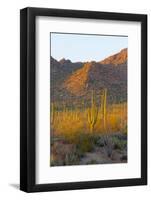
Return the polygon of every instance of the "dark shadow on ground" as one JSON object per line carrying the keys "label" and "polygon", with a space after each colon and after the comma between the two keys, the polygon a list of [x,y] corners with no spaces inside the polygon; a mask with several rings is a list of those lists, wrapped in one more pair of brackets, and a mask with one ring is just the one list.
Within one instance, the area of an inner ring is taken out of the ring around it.
{"label": "dark shadow on ground", "polygon": [[10,183],[9,185],[14,188],[18,190],[19,190],[20,186],[19,184],[15,183]]}

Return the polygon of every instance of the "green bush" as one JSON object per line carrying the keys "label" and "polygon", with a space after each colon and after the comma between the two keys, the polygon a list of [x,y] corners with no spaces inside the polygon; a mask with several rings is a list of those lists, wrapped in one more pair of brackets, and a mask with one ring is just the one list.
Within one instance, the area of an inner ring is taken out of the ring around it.
{"label": "green bush", "polygon": [[122,139],[118,139],[120,138],[114,136],[113,138],[112,136],[112,141],[114,146],[114,150],[115,149],[123,150],[125,147],[127,143],[127,141]]}
{"label": "green bush", "polygon": [[84,153],[92,151],[94,147],[94,143],[91,137],[92,136],[90,136],[86,134],[83,134],[79,136],[78,139],[76,146],[77,149],[79,153],[84,154]]}

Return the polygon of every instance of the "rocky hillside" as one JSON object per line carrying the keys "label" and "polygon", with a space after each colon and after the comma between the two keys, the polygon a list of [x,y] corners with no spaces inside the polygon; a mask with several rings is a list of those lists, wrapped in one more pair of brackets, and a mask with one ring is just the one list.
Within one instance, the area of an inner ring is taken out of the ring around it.
{"label": "rocky hillside", "polygon": [[123,49],[118,53],[107,58],[100,62],[100,64],[107,64],[118,65],[123,64],[127,62],[127,56],[128,58],[127,52],[127,48]]}
{"label": "rocky hillside", "polygon": [[82,98],[88,102],[90,101],[90,94],[93,89],[99,102],[100,92],[103,88],[108,88],[108,98],[113,99],[114,97],[114,101],[125,101],[127,98],[127,49],[123,49],[118,53],[109,57],[104,60],[100,62],[87,62],[83,63],[81,62],[73,63],[69,60],[64,59],[57,61],[51,57],[51,101],[60,101],[73,102],[71,101],[80,102]]}
{"label": "rocky hillside", "polygon": [[75,63],[73,63],[69,60],[61,59],[63,60],[58,61],[51,57],[50,60],[50,66],[51,72],[50,70],[51,81],[50,85],[51,89],[51,100],[54,101],[61,101],[65,95],[66,91],[65,92],[62,88],[63,83],[70,77],[70,75],[74,73],[74,72],[82,67],[83,63],[79,62]]}

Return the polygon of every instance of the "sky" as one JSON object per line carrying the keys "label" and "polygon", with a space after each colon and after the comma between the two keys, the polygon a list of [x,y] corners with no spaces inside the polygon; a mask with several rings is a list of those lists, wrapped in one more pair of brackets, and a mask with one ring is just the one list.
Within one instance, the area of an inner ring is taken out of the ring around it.
{"label": "sky", "polygon": [[95,35],[76,34],[52,33],[50,35],[51,39],[50,40],[51,52],[51,56],[57,60],[61,60],[62,58],[69,59],[73,62],[77,62],[80,61],[84,62],[89,61],[100,61],[109,56],[114,54],[118,52],[122,49],[128,47],[128,37],[124,36],[115,36]]}

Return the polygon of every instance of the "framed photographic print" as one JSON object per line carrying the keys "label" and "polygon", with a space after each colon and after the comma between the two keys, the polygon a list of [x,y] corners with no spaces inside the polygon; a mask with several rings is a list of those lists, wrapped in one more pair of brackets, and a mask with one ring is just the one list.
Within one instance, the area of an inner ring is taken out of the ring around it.
{"label": "framed photographic print", "polygon": [[78,189],[129,186],[136,185],[147,185],[147,16],[140,14],[132,14],[54,9],[40,8],[26,8],[21,10],[20,15],[20,128],[20,189],[27,192],[33,192]]}

